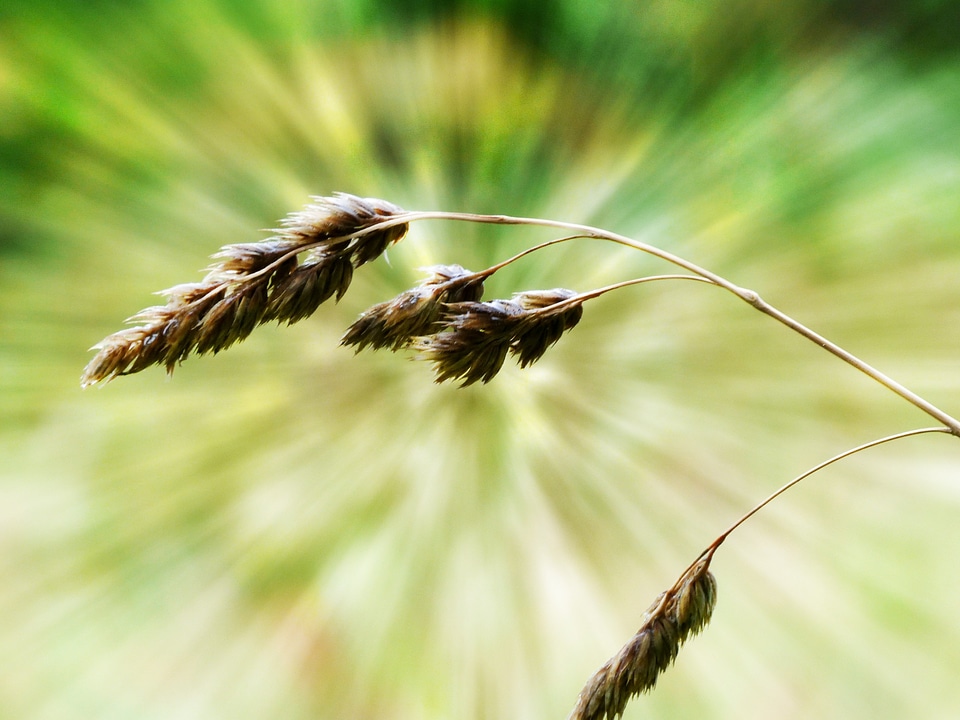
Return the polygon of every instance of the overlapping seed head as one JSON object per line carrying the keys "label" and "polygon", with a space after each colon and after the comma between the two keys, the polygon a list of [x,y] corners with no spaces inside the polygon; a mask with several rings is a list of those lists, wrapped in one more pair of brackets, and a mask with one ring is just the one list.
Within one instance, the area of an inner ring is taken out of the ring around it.
{"label": "overlapping seed head", "polygon": [[482,296],[484,287],[482,274],[471,272],[458,265],[438,265],[424,268],[430,275],[417,286],[402,293],[389,301],[378,304],[363,312],[342,337],[341,344],[355,347],[357,352],[365,348],[398,350],[412,343],[417,337],[428,335],[436,331],[446,303],[478,301]]}
{"label": "overlapping seed head", "polygon": [[413,347],[426,359],[433,363],[437,382],[459,379],[464,387],[477,382],[489,382],[500,370],[508,354],[515,355],[522,368],[538,360],[565,332],[575,326],[582,316],[582,304],[572,290],[556,289],[546,291],[531,291],[515,294],[511,300],[471,301],[448,303],[442,316],[439,331],[414,341]]}

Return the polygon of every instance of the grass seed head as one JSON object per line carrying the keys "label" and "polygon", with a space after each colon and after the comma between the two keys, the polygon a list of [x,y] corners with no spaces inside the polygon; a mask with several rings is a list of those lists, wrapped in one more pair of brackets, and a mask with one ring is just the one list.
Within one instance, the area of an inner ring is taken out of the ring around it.
{"label": "grass seed head", "polygon": [[[403,213],[399,207],[382,200],[339,194],[325,198],[317,198],[303,210],[287,216],[273,237],[260,242],[227,245],[215,254],[203,282],[178,285],[160,293],[167,297],[167,305],[148,308],[129,320],[138,326],[115,332],[92,348],[99,351],[86,367],[80,382],[84,386],[108,381],[119,375],[130,374],[159,363],[170,372],[191,353],[218,352],[246,338],[258,325],[271,320],[292,323],[307,317],[332,296],[339,300],[350,286],[354,269],[380,256],[389,245],[401,239],[409,227],[405,223],[369,230]],[[305,259],[301,265],[297,259],[301,253]]]}
{"label": "grass seed head", "polygon": [[559,339],[563,332],[575,326],[582,315],[581,303],[559,304],[577,295],[571,290],[555,289],[547,291],[530,291],[517,294],[510,300],[448,302],[441,316],[441,329],[431,335],[418,338],[411,346],[434,365],[437,382],[460,380],[462,386],[492,380],[500,370],[508,354],[515,355],[521,367],[526,367],[539,359]]}
{"label": "grass seed head", "polygon": [[444,303],[480,300],[483,290],[483,278],[457,265],[439,265],[425,268],[431,274],[417,286],[402,293],[389,301],[378,304],[366,310],[348,329],[341,340],[341,345],[354,346],[357,352],[368,346],[374,349],[388,348],[394,352],[413,342],[417,337],[430,335],[437,330]]}
{"label": "grass seed head", "polygon": [[516,294],[512,299],[529,312],[519,324],[511,349],[521,367],[525,367],[539,360],[548,349],[559,340],[563,333],[577,325],[583,314],[582,303],[568,303],[551,310],[550,308],[572,298],[576,295],[575,291],[557,288],[545,291],[530,291]]}
{"label": "grass seed head", "polygon": [[442,319],[446,329],[431,336],[418,338],[412,346],[435,365],[436,383],[448,380],[461,380],[461,386],[467,386],[479,381],[485,383],[490,381],[499,372],[510,348],[516,319],[525,312],[518,303],[502,300],[485,302],[460,302],[447,304]]}
{"label": "grass seed head", "polygon": [[711,555],[706,555],[686,571],[671,590],[661,593],[645,613],[642,626],[626,645],[591,677],[581,691],[576,705],[567,720],[615,720],[620,717],[631,698],[654,687],[661,673],[666,670],[675,659],[683,643],[706,626],[711,617],[716,600],[716,580],[709,570]]}

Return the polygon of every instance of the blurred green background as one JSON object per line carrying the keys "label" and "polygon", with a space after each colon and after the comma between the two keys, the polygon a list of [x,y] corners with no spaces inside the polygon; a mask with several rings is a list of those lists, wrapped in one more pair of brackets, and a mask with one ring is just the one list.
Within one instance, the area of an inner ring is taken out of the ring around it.
{"label": "blurred green background", "polygon": [[[530,370],[508,367],[486,387],[437,386],[424,363],[337,348],[340,334],[361,310],[414,284],[420,265],[456,262],[477,270],[550,236],[542,231],[422,222],[386,257],[361,270],[343,301],[290,328],[266,326],[219,357],[191,358],[169,380],[159,368],[81,393],[87,348],[155,299],[150,292],[194,279],[221,244],[252,241],[314,195],[345,191],[414,208],[524,214],[598,225],[667,248],[743,284],[956,415],[960,409],[960,8],[952,2],[489,0],[485,2],[158,0],[74,3],[36,0],[0,10],[0,720],[232,718],[543,719],[565,717],[587,677],[634,633],[647,606],[730,521],[781,483],[842,449],[887,433],[932,424],[923,414],[721,290],[688,283],[639,286],[590,303],[581,324]],[[960,521],[960,445],[934,434],[886,446],[817,474],[731,537],[714,562],[720,597],[712,626],[686,647],[654,693],[629,705],[627,718],[956,718],[960,712]],[[622,248],[580,240],[525,259],[494,278],[487,296],[561,285],[581,290],[667,268]]]}

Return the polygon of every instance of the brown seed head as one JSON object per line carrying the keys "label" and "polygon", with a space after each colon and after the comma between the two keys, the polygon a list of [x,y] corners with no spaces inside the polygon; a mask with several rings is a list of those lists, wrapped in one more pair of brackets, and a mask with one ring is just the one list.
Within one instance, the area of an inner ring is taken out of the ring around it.
{"label": "brown seed head", "polygon": [[306,260],[281,279],[275,280],[270,292],[262,322],[273,320],[292,324],[312,315],[322,303],[332,297],[338,302],[348,289],[352,280],[354,267],[348,255],[341,253],[330,254],[322,251],[311,251]]}
{"label": "brown seed head", "polygon": [[672,589],[660,595],[645,612],[642,626],[630,641],[592,676],[581,691],[577,703],[567,720],[614,720],[622,715],[629,700],[637,694],[651,690],[662,672],[674,661],[682,644],[692,635],[697,633],[709,622],[716,600],[716,582],[708,567],[713,555],[706,555],[687,571]]}
{"label": "brown seed head", "polygon": [[479,381],[488,383],[500,370],[508,353],[516,356],[521,367],[526,367],[536,361],[559,339],[563,332],[575,326],[582,315],[582,303],[568,301],[577,294],[570,290],[556,289],[547,291],[530,291],[517,294],[510,300],[448,302],[441,316],[441,331],[417,339],[411,346],[434,364],[437,382],[448,380],[462,380],[462,387]]}
{"label": "brown seed head", "polygon": [[575,296],[575,291],[557,288],[545,291],[529,291],[514,295],[513,300],[529,311],[519,323],[511,349],[512,353],[517,356],[517,362],[523,368],[540,359],[549,347],[556,343],[565,331],[573,328],[582,319],[583,309],[581,303],[574,303],[552,310],[548,309]]}
{"label": "brown seed head", "polygon": [[406,291],[389,301],[375,305],[364,312],[348,329],[341,340],[341,345],[354,346],[357,352],[368,346],[374,349],[388,348],[395,351],[411,343],[416,337],[428,335],[435,332],[445,303],[480,300],[483,290],[483,277],[469,271],[458,265],[439,265],[426,268],[431,274],[416,287]]}
{"label": "brown seed head", "polygon": [[[311,315],[323,301],[335,296],[338,301],[349,287],[354,269],[378,257],[390,245],[405,235],[407,223],[373,230],[368,229],[402,213],[401,208],[381,200],[338,194],[329,198],[314,198],[314,203],[283,220],[276,236],[260,242],[228,245],[215,254],[203,282],[179,285],[162,292],[168,304],[143,310],[128,321],[138,325],[114,333],[92,348],[99,351],[85,369],[80,383],[84,386],[108,381],[119,375],[137,372],[155,364],[165,365],[169,373],[192,352],[214,354],[247,337],[260,324],[271,320],[292,323]],[[298,254],[304,254],[303,264],[298,263]]]}
{"label": "brown seed head", "polygon": [[277,231],[281,239],[300,245],[326,246],[329,251],[348,253],[356,268],[380,256],[389,245],[400,240],[408,230],[408,225],[402,224],[364,234],[348,241],[343,238],[402,213],[402,209],[388,201],[372,198],[362,198],[344,193],[337,193],[331,197],[313,197],[314,203],[309,205],[302,211],[293,213],[281,222],[281,228]]}
{"label": "brown seed head", "polygon": [[517,318],[525,312],[519,304],[504,300],[495,300],[488,302],[459,302],[446,305],[442,321],[447,329],[430,336],[418,338],[411,346],[425,358],[434,363],[437,383],[450,379],[462,380],[461,386],[465,387],[478,381],[489,382],[499,371],[510,349]]}

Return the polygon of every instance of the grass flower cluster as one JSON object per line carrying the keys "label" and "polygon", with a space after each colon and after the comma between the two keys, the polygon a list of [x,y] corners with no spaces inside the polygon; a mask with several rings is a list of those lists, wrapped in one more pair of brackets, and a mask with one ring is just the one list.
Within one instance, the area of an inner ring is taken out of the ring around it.
{"label": "grass flower cluster", "polygon": [[602,720],[621,716],[629,700],[636,695],[653,689],[659,676],[675,659],[683,642],[700,631],[709,623],[716,601],[716,581],[709,569],[714,549],[709,550],[684,572],[673,587],[659,595],[644,614],[642,626],[628,643],[590,678],[582,690],[568,720]]}
{"label": "grass flower cluster", "polygon": [[146,308],[127,320],[135,326],[112,334],[95,346],[99,352],[84,371],[82,384],[86,386],[143,370],[154,365],[164,365],[169,373],[190,354],[216,353],[246,338],[257,326],[270,321],[293,323],[312,315],[322,303],[334,296],[339,301],[350,286],[354,269],[379,257],[389,245],[402,238],[408,227],[403,224],[367,231],[385,219],[396,216],[401,209],[383,201],[341,194],[328,198],[320,198],[300,212],[289,215],[275,236],[265,241],[227,245],[212,257],[215,261],[201,282],[177,285],[159,293],[167,298],[166,304]]}
{"label": "grass flower cluster", "polygon": [[[499,264],[474,273],[457,264],[430,266],[420,284],[364,311],[342,336],[341,344],[359,350],[409,350],[432,364],[437,382],[455,381],[464,386],[493,381],[509,356],[522,368],[532,365],[582,320],[585,303],[624,287],[657,281],[685,280],[710,284],[726,291],[824,349],[935,419],[940,425],[892,434],[845,451],[795,477],[746,513],[714,540],[644,614],[639,631],[585,683],[569,720],[612,720],[621,716],[630,698],[653,689],[660,675],[674,662],[682,645],[710,622],[716,602],[717,583],[709,568],[716,551],[733,531],[787,490],[828,465],[878,445],[927,432],[960,435],[960,421],[763,300],[759,295],[691,262],[656,247],[597,228],[552,220],[442,212],[407,212],[386,201],[340,194],[322,199],[287,217],[271,239],[222,247],[202,282],[176,286],[163,292],[167,304],[148,308],[129,319],[134,326],[114,333],[93,347],[98,351],[83,373],[82,386],[98,384],[160,364],[170,372],[190,354],[216,353],[246,338],[257,326],[270,321],[293,323],[310,316],[327,300],[339,301],[348,290],[355,270],[376,259],[404,236],[412,222],[431,219],[548,227],[573,233],[524,250]],[[641,277],[582,292],[560,288],[516,291],[510,299],[484,300],[485,281],[502,268],[530,254],[576,238],[613,242],[655,256],[684,272]]]}

